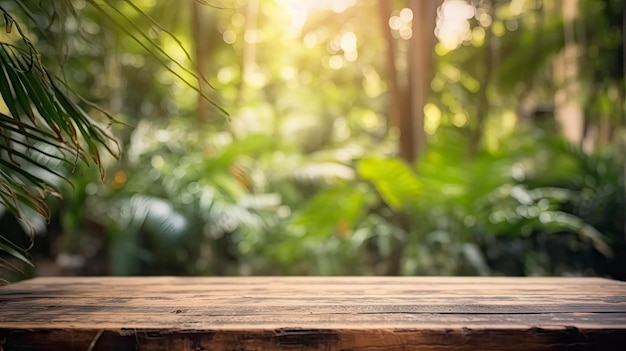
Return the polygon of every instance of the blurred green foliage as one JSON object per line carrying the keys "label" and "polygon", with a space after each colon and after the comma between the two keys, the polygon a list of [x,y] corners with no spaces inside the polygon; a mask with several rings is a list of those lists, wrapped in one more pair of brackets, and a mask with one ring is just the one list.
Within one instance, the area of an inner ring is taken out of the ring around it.
{"label": "blurred green foliage", "polygon": [[[522,111],[527,100],[552,103],[557,87],[551,68],[565,45],[562,17],[547,1],[472,1],[473,11],[456,44],[443,41],[436,47],[436,64],[430,101],[424,110],[428,146],[414,164],[397,157],[397,131],[388,120],[389,92],[376,1],[303,2],[242,0],[201,6],[203,37],[194,39],[190,25],[195,5],[190,1],[171,12],[171,3],[148,1],[120,2],[124,5],[106,15],[89,1],[77,3],[67,21],[40,22],[61,11],[53,4],[40,5],[38,14],[25,14],[14,8],[15,17],[46,30],[46,38],[30,30],[44,63],[62,72],[70,86],[124,123],[111,126],[123,149],[120,161],[103,160],[107,178],[101,182],[95,169],[77,163],[54,166],[74,185],[60,184],[63,199],[49,199],[52,221],[38,226],[35,247],[30,251],[37,268],[29,268],[19,277],[50,272],[58,274],[177,275],[272,274],[541,275],[585,274],[626,279],[624,156],[624,90],[622,17],[615,15],[625,1],[580,0],[578,27],[582,49],[580,83],[590,92],[580,99],[587,125],[611,131],[589,151],[564,139],[557,129],[535,115]],[[202,92],[231,114],[228,118],[212,105],[207,122],[197,119],[197,93],[175,75],[191,83],[193,76],[183,68],[195,65],[178,43],[192,54],[201,45],[208,45],[209,84],[216,89]],[[6,213],[2,219],[3,235],[18,245],[25,244],[20,226]],[[407,53],[409,41],[404,38],[410,19],[393,32],[400,53]],[[394,1],[394,16],[406,20],[405,3]],[[31,212],[32,224],[42,220]],[[395,65],[407,66],[402,56]],[[156,45],[145,48],[144,39]]]}

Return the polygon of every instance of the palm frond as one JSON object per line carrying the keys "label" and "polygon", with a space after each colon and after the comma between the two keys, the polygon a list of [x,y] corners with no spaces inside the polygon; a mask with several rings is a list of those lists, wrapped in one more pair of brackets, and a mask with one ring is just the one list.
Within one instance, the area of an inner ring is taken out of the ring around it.
{"label": "palm frond", "polygon": [[[210,86],[206,78],[197,74],[182,64],[167,53],[158,42],[150,38],[148,34],[125,14],[120,11],[117,3],[104,2],[102,3],[92,0],[88,2],[113,24],[138,44],[148,53],[161,63],[164,68],[165,68],[180,81],[196,92],[203,98],[221,112],[228,116],[228,112],[205,94],[200,85],[195,85],[184,77],[183,74],[189,75],[199,82],[202,82]],[[136,14],[154,23],[153,19],[130,1],[127,1]],[[175,40],[184,53],[189,57],[188,53],[177,39]],[[168,63],[172,63],[184,72],[180,73],[171,67]],[[157,28],[172,37],[174,36],[157,25]]]}
{"label": "palm frond", "polygon": [[[4,77],[0,82],[0,94],[11,115],[0,114],[0,193],[0,203],[21,219],[25,218],[17,203],[23,201],[30,208],[47,217],[48,213],[45,201],[48,195],[58,193],[56,187],[38,174],[37,170],[68,180],[65,175],[41,162],[40,157],[55,158],[67,163],[75,163],[79,158],[86,162],[90,159],[103,171],[100,160],[101,156],[99,146],[105,146],[112,155],[117,156],[114,139],[98,125],[60,88],[57,79],[53,77],[41,63],[39,53],[32,43],[25,35],[19,24],[0,6],[8,26],[17,30],[22,41],[21,47],[8,43],[0,42],[0,76]],[[58,153],[45,150],[40,145],[50,145],[63,152]]]}
{"label": "palm frond", "polygon": [[[0,207],[4,213],[8,211],[27,224],[34,211],[47,219],[49,215],[46,200],[49,195],[59,195],[59,181],[69,181],[69,170],[76,168],[78,162],[97,166],[103,178],[102,154],[107,153],[118,159],[119,155],[118,144],[105,128],[94,121],[85,108],[99,112],[108,118],[110,123],[118,123],[109,113],[81,96],[71,87],[63,76],[63,59],[42,60],[42,56],[21,26],[17,17],[12,17],[12,12],[20,12],[20,18],[29,23],[27,32],[42,38],[48,38],[53,31],[63,40],[67,39],[63,22],[64,18],[72,17],[81,26],[82,11],[71,2],[54,3],[49,6],[40,2],[17,1],[0,5],[0,11],[5,21],[5,31],[14,35],[0,38],[0,98],[7,110],[0,113]],[[143,10],[130,1],[123,1],[124,11],[120,11],[117,3],[89,0],[85,4],[101,15],[111,27],[128,36],[180,81],[194,90],[210,103],[227,115],[226,111],[211,100],[193,80],[209,85],[205,77],[199,76],[165,51],[160,41],[134,22],[133,18],[139,18],[149,23],[158,36],[165,35],[174,40],[190,62],[191,56],[175,36],[161,26]],[[19,260],[26,259],[24,253],[7,241],[0,249]],[[43,62],[51,62],[53,67],[44,66]],[[146,214],[145,221],[150,222],[151,215]],[[78,36],[84,35],[79,29]],[[7,266],[0,263],[0,268]]]}

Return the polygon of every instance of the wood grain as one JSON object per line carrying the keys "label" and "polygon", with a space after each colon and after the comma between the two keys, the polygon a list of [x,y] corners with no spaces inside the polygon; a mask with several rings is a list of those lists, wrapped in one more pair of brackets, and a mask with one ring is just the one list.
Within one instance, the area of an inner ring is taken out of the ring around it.
{"label": "wood grain", "polygon": [[626,341],[626,283],[597,278],[399,277],[236,277],[224,278],[132,277],[75,277],[71,278],[40,278],[0,287],[0,346],[0,350],[336,350],[479,350],[623,349]]}

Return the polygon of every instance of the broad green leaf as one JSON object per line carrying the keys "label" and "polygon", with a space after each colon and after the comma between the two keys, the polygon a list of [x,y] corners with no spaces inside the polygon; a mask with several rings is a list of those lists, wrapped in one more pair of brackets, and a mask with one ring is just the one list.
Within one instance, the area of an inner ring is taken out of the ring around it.
{"label": "broad green leaf", "polygon": [[414,171],[406,163],[399,159],[391,159],[369,158],[360,160],[358,164],[358,173],[364,179],[372,182],[386,203],[391,207],[397,210],[415,207],[418,204],[422,189],[420,182]]}
{"label": "broad green leaf", "polygon": [[345,234],[346,231],[350,230],[362,214],[365,195],[364,191],[360,188],[349,185],[339,185],[330,187],[321,191],[307,201],[305,205],[294,214],[291,223],[297,228],[308,230],[305,234],[312,237],[321,238],[325,238],[334,233]]}

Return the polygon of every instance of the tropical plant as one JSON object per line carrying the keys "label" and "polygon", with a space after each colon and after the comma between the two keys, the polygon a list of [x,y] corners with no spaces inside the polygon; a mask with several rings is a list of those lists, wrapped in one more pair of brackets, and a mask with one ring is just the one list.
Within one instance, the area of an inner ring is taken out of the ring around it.
{"label": "tropical plant", "polygon": [[[605,262],[614,262],[616,251],[623,251],[623,241],[615,241],[622,235],[623,221],[606,230],[606,223],[613,221],[605,216],[601,221],[590,215],[588,204],[583,211],[579,206],[593,200],[600,209],[596,215],[604,212],[615,201],[623,201],[623,189],[619,189],[619,180],[624,178],[617,159],[599,155],[589,156],[557,137],[530,140],[527,136],[515,135],[503,143],[504,148],[499,151],[482,150],[472,159],[466,157],[468,139],[453,130],[439,132],[439,142],[429,145],[429,150],[415,170],[400,164],[398,160],[377,160],[374,168],[371,160],[363,160],[360,166],[360,174],[375,185],[383,200],[391,206],[408,214],[415,229],[403,239],[406,246],[404,268],[406,273],[431,274],[436,273],[471,274],[538,274],[555,265],[550,259],[541,263],[528,261],[518,270],[506,269],[501,260],[526,261],[525,256],[548,250],[549,245],[530,248],[528,244],[535,242],[538,235],[557,234],[542,239],[551,242],[575,240],[570,234],[576,234],[586,256]],[[518,251],[513,255],[499,251],[507,246],[503,236],[514,238],[527,249]],[[561,262],[563,271],[550,273],[555,274],[576,271],[572,263],[577,262],[570,257]],[[608,274],[612,271],[588,263],[587,269],[595,269],[600,274]],[[505,145],[514,145],[520,142],[524,143],[513,155]],[[547,171],[544,167],[557,167],[565,173]],[[594,176],[600,169],[604,176]],[[614,194],[611,199],[600,194]],[[581,175],[572,178],[572,173]]]}
{"label": "tropical plant", "polygon": [[[43,66],[39,52],[20,25],[4,7],[0,7],[4,16],[6,33],[17,32],[19,41],[4,41],[0,43],[0,67],[3,77],[0,83],[0,94],[10,114],[0,113],[1,132],[0,183],[0,204],[19,218],[25,220],[25,208],[30,208],[47,219],[48,215],[46,200],[49,195],[58,195],[57,179],[67,180],[66,176],[60,173],[46,160],[51,159],[59,163],[74,164],[79,161],[101,165],[100,146],[104,147],[115,156],[119,153],[112,144],[114,140],[88,116],[83,107],[79,105],[73,92],[56,76]],[[0,239],[0,249],[23,261],[28,262],[21,249],[3,236]]]}
{"label": "tropical plant", "polygon": [[[107,19],[106,24],[124,33],[147,52],[180,81],[193,89],[209,102],[215,104],[194,82],[204,80],[163,49],[159,39],[165,36],[173,39],[178,51],[187,52],[179,41],[130,0],[118,3],[92,1],[80,2],[53,2],[49,3],[16,1],[0,3],[0,11],[4,17],[5,29],[0,44],[0,93],[6,109],[0,109],[0,209],[9,211],[31,227],[33,211],[49,220],[47,201],[49,195],[59,196],[59,182],[70,182],[70,176],[63,169],[75,169],[79,163],[94,164],[99,168],[101,177],[105,177],[101,149],[118,159],[119,149],[116,141],[102,124],[117,123],[112,115],[80,95],[75,88],[74,81],[65,75],[63,57],[70,57],[73,46],[62,43],[75,34],[83,47],[93,47],[87,38],[102,30],[84,15],[92,10]],[[29,264],[24,251],[5,236],[0,236],[0,250]],[[61,42],[61,50],[56,49],[56,56],[44,55],[37,47]],[[152,24],[151,35],[135,24],[135,19],[140,19]],[[6,267],[6,260],[2,259],[0,267]]]}

